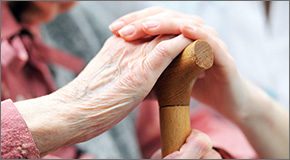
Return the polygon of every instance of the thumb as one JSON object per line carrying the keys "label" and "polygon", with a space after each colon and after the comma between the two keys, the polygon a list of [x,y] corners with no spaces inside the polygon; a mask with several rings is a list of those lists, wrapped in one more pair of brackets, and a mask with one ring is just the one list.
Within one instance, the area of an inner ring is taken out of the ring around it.
{"label": "thumb", "polygon": [[154,74],[159,76],[166,68],[172,61],[172,60],[184,50],[184,48],[192,42],[192,40],[186,38],[182,35],[180,35],[171,39],[162,41],[156,45],[154,49],[148,55],[148,56],[145,61],[145,65],[149,67],[153,72],[156,72]]}
{"label": "thumb", "polygon": [[161,159],[162,158],[161,149],[158,149],[151,157],[150,159]]}
{"label": "thumb", "polygon": [[212,148],[212,143],[209,137],[205,134],[200,131],[196,130],[192,130],[191,134],[189,136],[186,141],[186,142],[181,148],[179,151],[176,151],[163,158],[165,159],[198,159],[200,158],[209,152]]}

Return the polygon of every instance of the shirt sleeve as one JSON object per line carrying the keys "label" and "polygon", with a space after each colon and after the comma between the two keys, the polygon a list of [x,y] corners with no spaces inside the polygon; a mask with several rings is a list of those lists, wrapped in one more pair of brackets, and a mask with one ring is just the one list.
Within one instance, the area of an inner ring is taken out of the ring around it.
{"label": "shirt sleeve", "polygon": [[18,111],[16,107],[10,99],[1,102],[1,159],[34,159],[38,159],[40,158],[38,149],[37,149],[32,136],[29,130],[27,125],[21,115]]}

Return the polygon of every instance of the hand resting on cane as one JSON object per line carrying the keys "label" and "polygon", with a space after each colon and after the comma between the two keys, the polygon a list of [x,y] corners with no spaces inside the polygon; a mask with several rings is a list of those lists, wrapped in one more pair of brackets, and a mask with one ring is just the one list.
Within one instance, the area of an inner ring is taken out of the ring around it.
{"label": "hand resting on cane", "polygon": [[244,133],[251,144],[261,158],[289,158],[289,114],[274,100],[263,91],[240,75],[236,68],[234,60],[229,53],[225,44],[218,36],[215,30],[207,25],[197,16],[183,14],[173,11],[156,7],[153,7],[128,14],[114,21],[110,26],[111,31],[117,36],[120,36],[126,40],[131,41],[161,34],[182,34],[186,37],[194,40],[198,39],[205,40],[213,47],[214,53],[214,63],[213,67],[205,72],[196,83],[193,89],[192,96],[201,102],[213,108],[227,118],[238,125]]}

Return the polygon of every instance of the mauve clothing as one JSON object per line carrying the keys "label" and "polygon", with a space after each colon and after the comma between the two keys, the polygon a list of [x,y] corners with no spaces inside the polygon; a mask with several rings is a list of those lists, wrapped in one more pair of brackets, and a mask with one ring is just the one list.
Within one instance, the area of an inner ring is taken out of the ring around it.
{"label": "mauve clothing", "polygon": [[39,152],[36,147],[32,138],[32,136],[25,122],[11,100],[6,100],[2,102],[1,103],[1,157],[5,159],[23,159],[21,158],[34,159],[39,158]]}
{"label": "mauve clothing", "polygon": [[[84,66],[84,61],[63,51],[46,46],[41,41],[38,26],[32,26],[25,24],[21,24],[17,22],[7,6],[6,2],[1,2],[1,158],[8,159],[13,158],[39,158],[39,152],[35,145],[31,134],[24,120],[12,101],[17,101],[37,97],[48,94],[55,90],[55,85],[52,76],[48,67],[48,63],[52,63],[60,65],[69,69],[74,73],[78,73]],[[93,158],[92,156],[80,155],[77,154],[77,148],[72,145],[61,149],[43,158]]]}

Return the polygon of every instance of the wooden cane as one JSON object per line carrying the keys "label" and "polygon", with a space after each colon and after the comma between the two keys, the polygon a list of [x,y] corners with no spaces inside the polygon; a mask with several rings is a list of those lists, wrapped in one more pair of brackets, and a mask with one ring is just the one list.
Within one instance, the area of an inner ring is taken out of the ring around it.
{"label": "wooden cane", "polygon": [[156,84],[154,89],[157,97],[160,108],[160,118],[161,138],[162,158],[169,154],[180,149],[180,147],[184,144],[186,139],[191,132],[190,123],[189,106],[192,89],[195,82],[200,73],[202,73],[205,69],[209,69],[213,64],[213,52],[211,46],[205,41],[200,40],[196,40],[184,49],[184,50],[179,56],[178,55],[162,74],[158,80]]}

